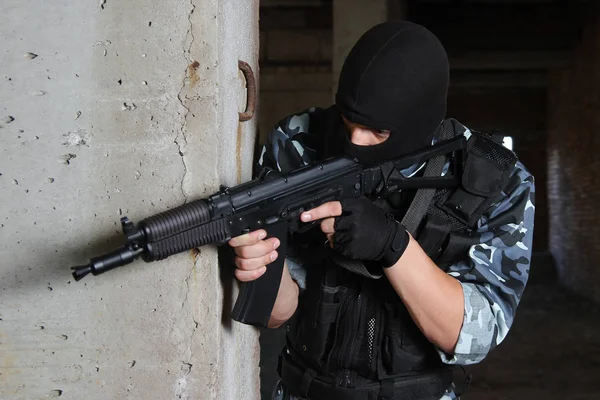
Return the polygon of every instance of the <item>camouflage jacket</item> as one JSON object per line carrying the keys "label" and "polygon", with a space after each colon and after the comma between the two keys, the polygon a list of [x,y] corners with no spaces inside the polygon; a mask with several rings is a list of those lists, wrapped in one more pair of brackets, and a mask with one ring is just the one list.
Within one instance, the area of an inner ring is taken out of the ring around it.
{"label": "camouflage jacket", "polygon": [[[512,178],[518,176],[520,183],[509,193],[504,193],[504,198],[490,207],[477,222],[477,232],[480,236],[480,243],[472,246],[463,260],[450,266],[446,272],[461,283],[464,295],[464,318],[458,341],[453,354],[449,355],[438,349],[441,360],[446,364],[465,365],[477,363],[484,359],[491,350],[503,341],[513,323],[516,310],[528,279],[533,235],[535,186],[533,177],[521,163],[517,162],[512,172]],[[311,131],[311,126],[319,126],[318,122],[325,110],[317,108],[312,108],[301,113],[289,116],[280,122],[270,133],[258,161],[259,168],[270,168],[285,172],[314,162],[320,158],[316,144],[320,132]],[[287,263],[290,273],[301,289],[305,286],[306,271],[298,260],[288,258]],[[408,177],[423,167],[413,166],[401,172]],[[464,135],[468,138],[472,132],[464,126]],[[443,399],[453,399],[455,394],[449,392]]]}

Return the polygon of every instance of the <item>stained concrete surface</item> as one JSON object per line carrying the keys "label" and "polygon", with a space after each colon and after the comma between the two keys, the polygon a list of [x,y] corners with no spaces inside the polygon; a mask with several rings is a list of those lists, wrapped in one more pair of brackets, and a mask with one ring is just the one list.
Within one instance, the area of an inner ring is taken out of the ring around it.
{"label": "stained concrete surface", "polygon": [[[466,368],[467,373],[473,376],[472,382],[461,400],[529,400],[533,399],[556,400],[600,400],[600,386],[598,382],[600,375],[600,306],[561,287],[557,282],[550,266],[540,265],[532,275],[516,316],[515,322],[506,340],[498,347],[480,364]],[[276,365],[275,352],[264,346],[261,351],[262,399],[269,400],[270,392],[277,378],[272,372]],[[283,339],[283,331],[262,332],[261,343],[273,343]],[[456,370],[457,382],[461,377],[461,370]]]}
{"label": "stained concrete surface", "polygon": [[133,222],[214,192],[220,183],[230,185],[249,179],[256,119],[239,124],[237,114],[245,96],[237,66],[239,58],[258,68],[258,0],[202,0],[149,2],[140,0],[95,2],[1,0],[0,13],[0,400],[77,399],[258,399],[258,350],[256,329],[230,321],[234,283],[222,281],[214,247],[149,264],[142,261],[75,283],[68,268],[122,245],[119,217],[127,215]]}

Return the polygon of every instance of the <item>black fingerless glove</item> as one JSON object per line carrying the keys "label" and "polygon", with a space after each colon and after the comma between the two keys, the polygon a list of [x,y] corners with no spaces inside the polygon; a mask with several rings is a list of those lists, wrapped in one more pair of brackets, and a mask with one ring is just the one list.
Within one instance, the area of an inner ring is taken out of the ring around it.
{"label": "black fingerless glove", "polygon": [[363,260],[371,260],[380,262],[383,268],[389,268],[397,262],[407,248],[409,241],[409,235],[404,226],[395,220],[391,215],[387,215],[371,201],[364,197],[341,200],[342,210],[342,215],[335,218],[333,241],[333,248],[343,255],[352,259]]}

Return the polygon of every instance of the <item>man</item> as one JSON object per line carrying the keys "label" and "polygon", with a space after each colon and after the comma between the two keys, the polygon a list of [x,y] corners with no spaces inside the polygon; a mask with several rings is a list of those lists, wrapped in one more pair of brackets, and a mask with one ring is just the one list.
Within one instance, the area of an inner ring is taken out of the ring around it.
{"label": "man", "polygon": [[[236,254],[236,279],[247,282],[259,278],[277,257],[287,257],[277,299],[269,324],[272,328],[287,324],[287,345],[281,357],[281,380],[274,394],[274,399],[456,399],[450,366],[478,363],[506,337],[528,278],[533,228],[534,179],[512,153],[485,135],[472,132],[454,120],[445,120],[449,70],[446,54],[438,39],[425,28],[408,22],[378,24],[363,35],[351,51],[342,68],[335,105],[327,109],[313,109],[284,119],[270,135],[259,161],[260,166],[285,172],[331,156],[352,156],[365,165],[379,163],[429,146],[437,141],[462,135],[469,138],[469,150],[462,174],[461,186],[453,190],[437,190],[420,227],[409,234],[402,222],[416,196],[414,189],[380,194],[373,199],[362,198],[329,202],[301,214],[301,221],[320,221],[320,230],[292,237],[290,254],[278,254],[279,241],[260,230],[230,240]],[[415,165],[400,172],[404,177],[424,176],[427,165]],[[350,268],[345,260],[358,261],[363,270]],[[441,174],[447,174],[453,161],[448,159]]]}

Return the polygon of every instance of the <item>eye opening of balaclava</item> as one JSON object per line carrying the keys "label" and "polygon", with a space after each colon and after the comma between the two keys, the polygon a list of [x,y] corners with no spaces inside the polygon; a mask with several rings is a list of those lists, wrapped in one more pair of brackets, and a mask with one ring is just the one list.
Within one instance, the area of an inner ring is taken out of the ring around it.
{"label": "eye opening of balaclava", "polygon": [[352,48],[342,67],[336,97],[336,105],[340,112],[347,120],[372,129],[390,131],[390,137],[382,143],[371,146],[353,145],[344,124],[336,133],[343,144],[343,152],[365,163],[379,162],[403,155],[430,145],[435,131],[445,116],[449,76],[449,67],[447,55],[441,43],[432,33],[422,26],[405,21],[381,23],[367,31]]}

